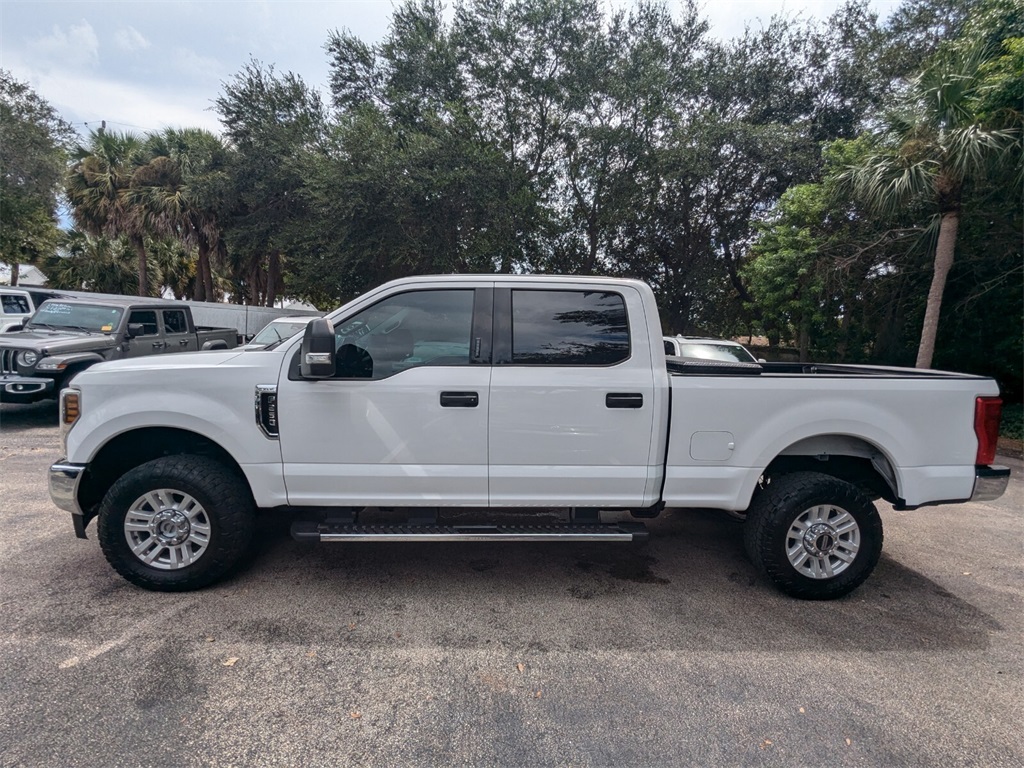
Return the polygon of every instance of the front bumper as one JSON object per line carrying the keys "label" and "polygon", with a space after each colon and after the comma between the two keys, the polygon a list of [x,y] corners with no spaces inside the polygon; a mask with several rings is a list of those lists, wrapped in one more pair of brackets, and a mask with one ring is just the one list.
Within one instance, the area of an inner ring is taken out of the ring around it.
{"label": "front bumper", "polygon": [[971,501],[988,501],[996,499],[1003,495],[1008,485],[1011,470],[1007,466],[993,465],[987,466],[979,464],[976,468],[976,477]]}
{"label": "front bumper", "polygon": [[0,402],[11,403],[31,403],[56,396],[55,381],[49,378],[21,376],[15,375],[2,375],[0,379]]}
{"label": "front bumper", "polygon": [[85,465],[74,464],[62,461],[51,466],[49,470],[49,491],[51,499],[58,508],[71,513],[76,536],[80,538],[86,538],[85,528],[88,521],[78,501],[78,487],[85,470]]}

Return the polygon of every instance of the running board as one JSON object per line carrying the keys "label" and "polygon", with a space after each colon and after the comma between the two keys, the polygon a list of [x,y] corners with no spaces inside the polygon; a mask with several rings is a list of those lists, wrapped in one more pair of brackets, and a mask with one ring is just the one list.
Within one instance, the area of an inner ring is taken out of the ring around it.
{"label": "running board", "polygon": [[313,521],[295,521],[291,527],[291,536],[298,541],[332,542],[427,541],[501,541],[524,542],[551,541],[644,541],[649,537],[645,524],[629,522],[601,525],[457,525],[373,525],[328,523]]}

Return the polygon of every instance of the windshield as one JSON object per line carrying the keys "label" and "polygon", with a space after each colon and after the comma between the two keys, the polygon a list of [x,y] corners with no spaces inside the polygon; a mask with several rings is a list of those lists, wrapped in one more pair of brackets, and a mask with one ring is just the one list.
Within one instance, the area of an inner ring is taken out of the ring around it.
{"label": "windshield", "polygon": [[48,328],[80,330],[92,332],[113,333],[119,325],[123,312],[123,308],[99,305],[77,304],[53,301],[45,301],[33,316],[27,328]]}
{"label": "windshield", "polygon": [[758,361],[744,347],[737,345],[708,342],[694,343],[688,342],[680,344],[680,356],[708,360],[718,360],[722,361],[751,363]]}
{"label": "windshield", "polygon": [[251,340],[250,344],[255,345],[269,345],[287,339],[304,330],[305,326],[309,323],[307,319],[281,322],[276,321],[272,322],[264,328]]}

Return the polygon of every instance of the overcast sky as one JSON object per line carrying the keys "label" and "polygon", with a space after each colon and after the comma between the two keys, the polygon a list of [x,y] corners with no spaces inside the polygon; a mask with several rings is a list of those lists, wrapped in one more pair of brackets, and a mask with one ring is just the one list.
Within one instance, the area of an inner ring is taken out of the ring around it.
{"label": "overcast sky", "polygon": [[[251,57],[297,75],[326,94],[328,66],[324,46],[330,30],[347,28],[370,43],[386,34],[393,5],[392,0],[143,0],[92,2],[88,0],[0,0],[0,66],[34,89],[83,135],[104,119],[109,129],[145,132],[168,126],[202,126],[218,132],[220,125],[210,106],[222,87]],[[826,19],[843,0],[707,0],[704,8],[715,35],[726,38],[741,33],[745,24],[756,26],[778,13]],[[898,0],[872,0],[871,4],[883,19],[899,4]],[[631,0],[604,0],[625,6]]]}

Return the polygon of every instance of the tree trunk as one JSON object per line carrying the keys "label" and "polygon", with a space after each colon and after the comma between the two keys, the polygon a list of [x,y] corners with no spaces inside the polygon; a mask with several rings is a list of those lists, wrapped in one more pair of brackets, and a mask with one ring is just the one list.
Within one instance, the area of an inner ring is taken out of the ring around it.
{"label": "tree trunk", "polygon": [[278,284],[280,280],[280,256],[278,250],[272,250],[269,255],[267,274],[266,303],[266,307],[273,307],[276,300]]}
{"label": "tree trunk", "polygon": [[800,362],[809,362],[809,350],[810,336],[809,321],[806,317],[801,320],[799,332],[799,358]]}
{"label": "tree trunk", "polygon": [[10,264],[11,273],[10,284],[12,288],[18,285],[19,269],[19,265],[16,261]]}
{"label": "tree trunk", "polygon": [[141,237],[134,236],[129,239],[138,257],[138,296],[148,296],[149,292],[147,266],[147,257],[144,242]]}
{"label": "tree trunk", "polygon": [[201,301],[211,302],[214,301],[214,295],[210,262],[210,249],[205,240],[201,240],[198,246],[197,279],[197,293],[203,294],[196,298]]}
{"label": "tree trunk", "polygon": [[956,239],[959,221],[959,211],[950,211],[943,214],[941,219],[934,263],[933,277],[929,291],[916,364],[916,368],[931,368],[934,353],[942,300],[948,274],[953,264]]}

